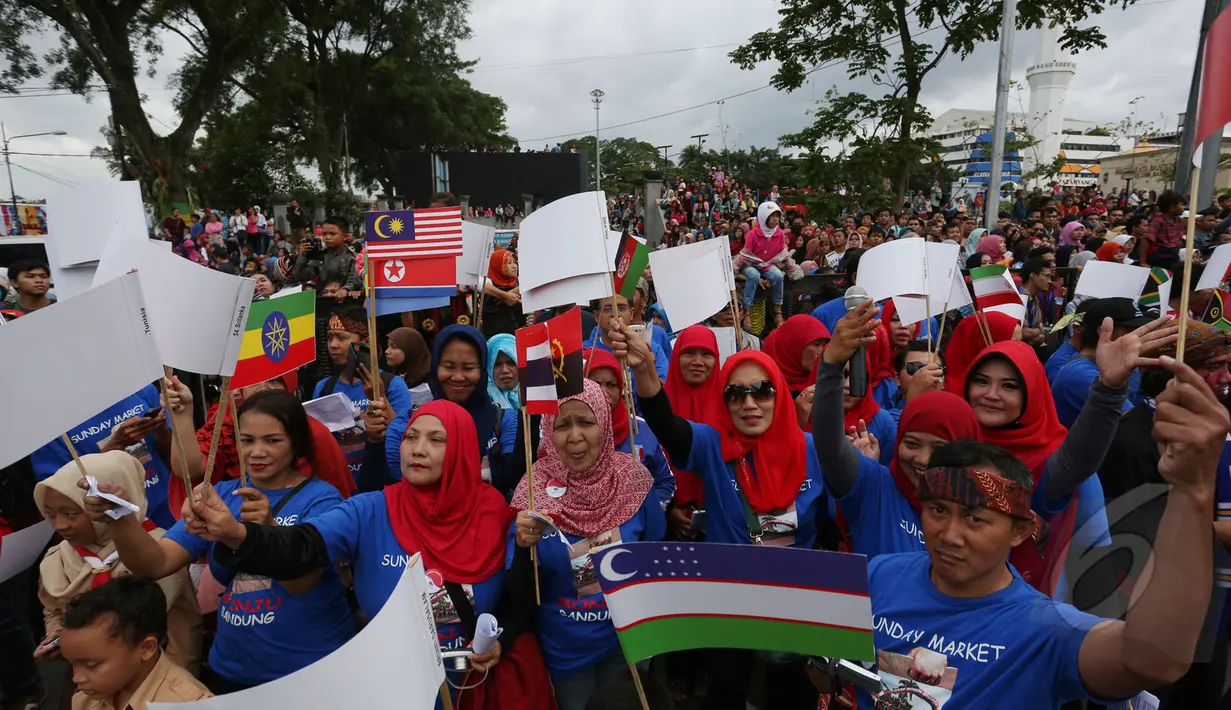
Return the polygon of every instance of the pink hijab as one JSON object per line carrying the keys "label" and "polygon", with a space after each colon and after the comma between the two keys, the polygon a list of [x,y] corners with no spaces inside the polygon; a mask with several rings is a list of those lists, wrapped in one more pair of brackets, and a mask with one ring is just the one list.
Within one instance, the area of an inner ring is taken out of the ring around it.
{"label": "pink hijab", "polygon": [[[652,474],[632,455],[614,451],[610,404],[600,385],[587,378],[582,394],[560,400],[561,405],[574,400],[581,400],[593,411],[602,437],[599,443],[599,454],[593,466],[584,472],[574,472],[566,466],[552,442],[545,437],[539,460],[533,464],[535,510],[549,515],[559,528],[568,534],[590,537],[617,527],[632,518],[644,503],[653,485]],[[518,486],[510,503],[515,510],[529,510],[529,476],[524,476]],[[553,432],[555,416],[543,416],[542,428],[545,433]],[[565,490],[558,498],[547,493],[549,486]]]}
{"label": "pink hijab", "polygon": [[1003,237],[999,235],[990,235],[983,237],[979,242],[975,252],[982,254],[986,254],[991,257],[994,262],[1002,260],[1005,255],[1003,244]]}

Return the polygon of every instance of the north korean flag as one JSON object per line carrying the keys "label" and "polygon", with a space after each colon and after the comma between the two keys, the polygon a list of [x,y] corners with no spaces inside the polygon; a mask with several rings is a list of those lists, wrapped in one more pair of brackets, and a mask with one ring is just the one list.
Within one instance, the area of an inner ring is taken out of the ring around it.
{"label": "north korean flag", "polygon": [[371,276],[377,297],[420,298],[453,296],[457,293],[455,256],[408,259],[391,258],[387,259],[370,258]]}

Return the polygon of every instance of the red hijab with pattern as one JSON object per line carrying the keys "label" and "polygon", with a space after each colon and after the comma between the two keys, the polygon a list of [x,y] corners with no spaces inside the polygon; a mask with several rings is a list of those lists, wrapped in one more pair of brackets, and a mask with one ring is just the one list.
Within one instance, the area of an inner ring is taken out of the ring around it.
{"label": "red hijab with pattern", "polygon": [[[723,461],[735,463],[738,484],[755,512],[764,513],[786,509],[794,502],[807,475],[807,442],[796,418],[795,407],[785,378],[775,362],[768,354],[753,350],[743,350],[729,357],[721,371],[711,407],[711,424],[720,436]],[[749,362],[761,365],[776,389],[774,415],[768,430],[759,436],[750,437],[738,432],[722,394],[736,368]],[[750,455],[755,467],[755,475],[747,460]]]}
{"label": "red hijab with pattern", "polygon": [[[545,436],[548,443],[540,459],[532,465],[532,474],[522,478],[510,502],[514,510],[529,510],[529,483],[533,477],[535,510],[550,516],[559,529],[573,535],[589,537],[618,527],[632,518],[643,505],[653,486],[652,474],[633,455],[616,452],[611,428],[611,406],[600,385],[590,380],[585,380],[583,394],[559,400],[560,405],[576,400],[584,403],[594,412],[601,435],[598,455],[594,465],[584,471],[572,471],[565,465],[553,443]],[[554,428],[555,415],[543,416],[542,429],[549,437]],[[565,489],[565,493],[557,498],[548,495],[547,488],[552,480]]]}
{"label": "red hijab with pattern", "polygon": [[440,420],[448,434],[441,478],[435,485],[422,487],[413,484],[404,477],[397,483],[386,487],[383,492],[392,531],[406,554],[422,553],[424,569],[438,569],[446,581],[464,584],[482,583],[504,568],[507,536],[512,514],[501,494],[482,480],[476,430],[471,415],[455,403],[440,399],[426,403],[416,410],[407,427],[408,434],[415,422],[425,416],[433,416]]}

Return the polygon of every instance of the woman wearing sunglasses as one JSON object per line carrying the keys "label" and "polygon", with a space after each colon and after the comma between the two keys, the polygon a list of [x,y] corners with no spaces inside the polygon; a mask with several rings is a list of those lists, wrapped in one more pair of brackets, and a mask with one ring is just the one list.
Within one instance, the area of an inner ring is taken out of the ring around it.
{"label": "woman wearing sunglasses", "polygon": [[861,346],[870,346],[882,321],[873,318],[876,306],[868,304],[840,319],[828,348],[822,353],[812,407],[813,441],[828,491],[837,498],[849,528],[854,551],[872,558],[880,554],[921,551],[925,549],[920,521],[921,504],[917,494],[919,480],[926,471],[932,449],[959,439],[980,440],[980,426],[972,408],[961,397],[942,391],[928,391],[911,398],[902,413],[888,465],[877,460],[888,441],[878,441],[876,437],[860,431],[868,447],[859,451],[845,436],[843,385],[847,363]]}
{"label": "woman wearing sunglasses", "polygon": [[[717,377],[708,423],[691,422],[673,413],[672,404],[657,375],[653,354],[643,341],[620,326],[609,333],[615,356],[626,358],[633,371],[644,418],[675,465],[696,475],[701,481],[706,510],[703,519],[708,542],[815,548],[820,526],[834,518],[834,505],[824,488],[820,467],[809,436],[799,428],[787,381],[771,357],[759,351],[741,351],[729,357]],[[709,707],[744,708],[753,661],[753,651],[716,649],[708,654]],[[816,708],[817,696],[805,676],[802,662],[792,656],[779,663],[767,663],[767,708]],[[691,520],[697,529],[699,510]]]}

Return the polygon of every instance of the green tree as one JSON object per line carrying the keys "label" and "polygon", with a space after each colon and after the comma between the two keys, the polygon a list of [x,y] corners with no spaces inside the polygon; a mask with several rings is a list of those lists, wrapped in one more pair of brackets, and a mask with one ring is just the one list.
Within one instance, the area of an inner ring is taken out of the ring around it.
{"label": "green tree", "polygon": [[[892,177],[898,204],[903,200],[909,178],[930,154],[930,146],[918,136],[931,125],[931,117],[919,101],[926,76],[947,56],[968,57],[979,43],[998,39],[1002,5],[998,2],[952,2],[948,0],[784,0],[778,28],[758,33],[730,55],[739,66],[750,69],[767,60],[779,64],[772,82],[777,89],[794,90],[803,85],[810,73],[830,63],[845,62],[849,79],[867,79],[881,91],[877,94],[831,90],[817,106],[812,127],[785,141],[811,152],[824,152],[831,143],[870,148],[886,162],[875,168],[880,177]],[[1064,27],[1061,44],[1070,51],[1105,46],[1105,37],[1098,27],[1076,27],[1109,7],[1130,4],[1134,0],[1023,0],[1018,6],[1018,30],[1054,23]],[[943,30],[941,37],[923,39],[925,34]]]}
{"label": "green tree", "polygon": [[[106,96],[125,156],[123,167],[113,157],[113,165],[140,179],[148,197],[158,204],[183,199],[188,186],[188,153],[207,113],[224,93],[225,81],[249,56],[262,51],[265,38],[281,33],[281,15],[275,3],[249,2],[245,0],[7,0],[0,4],[0,51],[8,64],[0,69],[0,91],[13,92],[27,82],[47,75],[53,88],[66,89],[89,98],[99,90]],[[181,123],[164,136],[153,129],[142,104],[144,99],[136,84],[139,74],[154,76],[163,50],[160,38],[165,31],[175,33],[186,39],[198,54],[173,73],[177,93],[175,104]],[[59,38],[59,47],[39,58],[26,41],[31,34],[51,34]]]}
{"label": "green tree", "polygon": [[257,104],[250,102],[232,111],[214,111],[205,121],[205,133],[193,152],[193,170],[197,177],[193,182],[198,186],[201,199],[211,207],[226,208],[254,204],[269,205],[271,196],[277,193],[300,193],[312,189],[299,170],[290,147],[291,138],[286,131],[275,125],[270,115]]}
{"label": "green tree", "polygon": [[453,0],[291,0],[285,4],[288,31],[265,39],[273,42],[244,66],[233,82],[275,117],[274,124],[288,131],[297,157],[316,167],[332,208],[335,198],[347,203],[350,177],[358,178],[361,187],[378,182],[386,193],[393,193],[392,151],[428,148],[512,144],[504,133],[503,102],[474,90],[459,74],[471,66],[456,55],[456,42],[471,36],[466,20],[468,2]]}
{"label": "green tree", "polygon": [[[644,171],[661,169],[661,152],[652,144],[632,138],[619,137],[601,141],[601,166],[602,174],[601,187],[609,194],[628,194],[644,184]],[[562,150],[567,152],[574,149],[585,152],[589,168],[590,184],[593,188],[596,173],[595,162],[594,138],[574,138],[561,144]]]}

